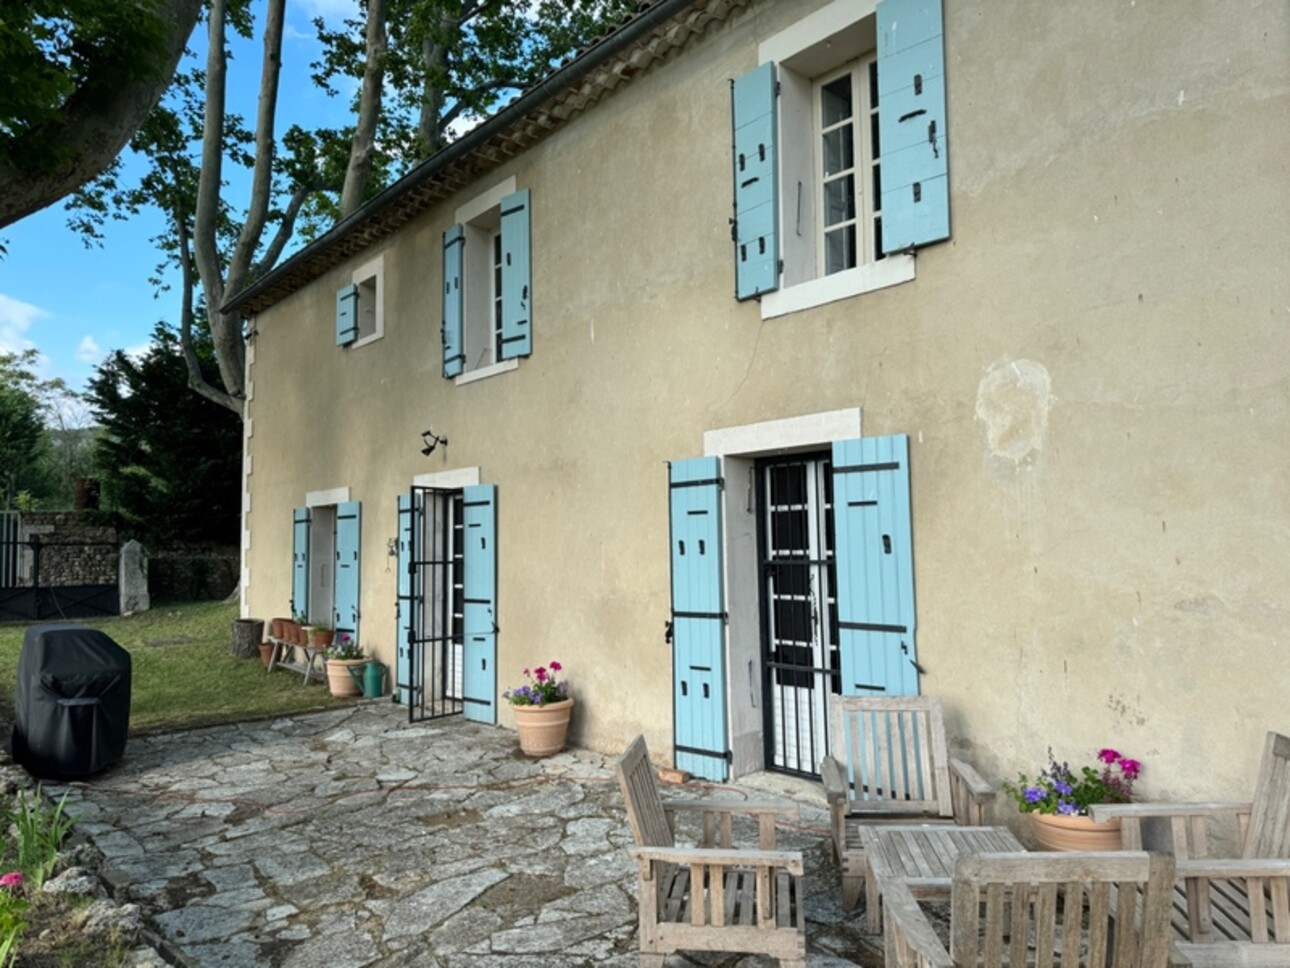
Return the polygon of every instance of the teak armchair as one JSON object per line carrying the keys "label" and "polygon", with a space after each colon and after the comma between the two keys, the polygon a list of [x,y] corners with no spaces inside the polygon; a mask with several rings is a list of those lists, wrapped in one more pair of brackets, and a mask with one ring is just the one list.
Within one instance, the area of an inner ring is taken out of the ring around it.
{"label": "teak armchair", "polygon": [[948,951],[904,882],[886,884],[887,917],[884,940],[886,968],[1022,968],[1029,965],[1092,968],[1165,968],[1168,956],[1168,920],[1174,861],[1169,856],[1134,852],[1042,854],[1026,853],[973,854],[958,860],[952,888],[950,942]]}
{"label": "teak armchair", "polygon": [[[1177,878],[1173,904],[1174,964],[1199,966],[1266,965],[1290,966],[1290,738],[1274,732],[1267,733],[1260,771],[1251,803],[1151,803],[1101,804],[1090,807],[1090,815],[1097,821],[1121,818],[1123,847],[1140,850],[1142,842],[1142,821],[1153,817],[1169,821]],[[1240,857],[1228,859],[1208,857],[1208,822],[1216,817],[1235,821]]]}
{"label": "teak armchair", "polygon": [[[635,843],[629,850],[638,863],[640,963],[643,968],[661,968],[667,953],[680,950],[721,951],[763,954],[778,958],[781,965],[805,968],[805,918],[803,908],[803,860],[800,853],[775,850],[775,817],[797,818],[796,808],[757,802],[661,801],[644,738],[638,735],[617,763],[616,769]],[[674,836],[674,818],[680,812],[700,813],[703,824],[702,847],[677,847]],[[737,849],[732,846],[732,816],[738,813],[756,817],[759,831],[758,850]]]}
{"label": "teak armchair", "polygon": [[821,773],[830,809],[833,840],[842,873],[843,904],[847,910],[855,906],[862,888],[866,894],[867,915],[871,929],[878,930],[878,896],[875,886],[865,884],[865,851],[881,824],[955,822],[968,826],[982,826],[995,792],[968,763],[948,757],[940,699],[926,696],[879,697],[842,697],[833,699],[831,741],[833,753],[822,761]]}

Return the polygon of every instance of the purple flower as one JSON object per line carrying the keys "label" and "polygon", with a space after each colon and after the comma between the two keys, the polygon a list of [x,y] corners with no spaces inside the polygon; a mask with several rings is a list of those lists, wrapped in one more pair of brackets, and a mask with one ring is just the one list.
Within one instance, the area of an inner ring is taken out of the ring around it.
{"label": "purple flower", "polygon": [[1026,800],[1030,803],[1036,803],[1044,799],[1044,792],[1037,787],[1028,787],[1023,790],[1023,794]]}
{"label": "purple flower", "polygon": [[1058,803],[1057,811],[1059,814],[1068,815],[1073,815],[1078,813],[1078,808],[1074,803],[1064,800]]}
{"label": "purple flower", "polygon": [[1053,785],[1058,794],[1062,796],[1069,796],[1072,792],[1072,786],[1068,783],[1058,779],[1054,779]]}

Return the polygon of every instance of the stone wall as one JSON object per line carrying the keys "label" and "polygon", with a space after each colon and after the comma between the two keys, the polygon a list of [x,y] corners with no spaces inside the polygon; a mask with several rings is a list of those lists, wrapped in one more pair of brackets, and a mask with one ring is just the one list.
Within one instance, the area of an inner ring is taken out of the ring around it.
{"label": "stone wall", "polygon": [[73,512],[24,512],[21,517],[20,541],[39,540],[39,554],[27,543],[21,548],[19,570],[23,586],[31,586],[38,576],[41,587],[61,587],[85,585],[116,585],[118,578],[119,541],[115,527],[100,524],[98,516],[89,516]]}

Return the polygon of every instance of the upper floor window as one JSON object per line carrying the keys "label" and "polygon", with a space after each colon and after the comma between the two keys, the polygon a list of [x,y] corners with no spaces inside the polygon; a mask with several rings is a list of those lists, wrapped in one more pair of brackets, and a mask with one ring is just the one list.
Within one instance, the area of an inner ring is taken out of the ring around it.
{"label": "upper floor window", "polygon": [[457,221],[444,235],[443,376],[465,382],[518,366],[518,358],[531,354],[531,252],[528,190],[516,191],[512,177],[457,209]]}
{"label": "upper floor window", "polygon": [[835,0],[759,44],[759,67],[733,81],[736,298],[760,298],[763,319],[914,279],[913,248],[949,237],[943,46],[940,0]]}
{"label": "upper floor window", "polygon": [[828,275],[882,259],[880,162],[875,149],[878,143],[878,113],[875,59],[871,56],[852,63],[814,83],[818,185],[816,195],[819,238],[819,275]]}
{"label": "upper floor window", "polygon": [[383,336],[383,256],[379,256],[353,271],[350,283],[338,290],[336,298],[336,341],[338,345],[358,347]]}

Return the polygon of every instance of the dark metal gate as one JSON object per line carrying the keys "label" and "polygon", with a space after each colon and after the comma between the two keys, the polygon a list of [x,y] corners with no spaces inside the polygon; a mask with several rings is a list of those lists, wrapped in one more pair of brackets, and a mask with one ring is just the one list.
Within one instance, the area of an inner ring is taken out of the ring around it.
{"label": "dark metal gate", "polygon": [[47,576],[60,557],[102,548],[99,554],[117,556],[120,550],[115,542],[90,542],[46,541],[36,533],[22,541],[20,515],[15,512],[2,512],[0,516],[0,621],[36,621],[54,618],[71,619],[119,615],[120,600],[118,584],[52,584]]}
{"label": "dark metal gate", "polygon": [[410,545],[406,563],[411,598],[408,633],[409,677],[408,713],[410,723],[462,713],[462,663],[464,638],[463,537],[462,491],[413,486],[410,497],[411,514]]}
{"label": "dark metal gate", "polygon": [[828,751],[830,697],[840,692],[836,566],[834,556],[832,481],[829,455],[811,454],[759,463],[758,471],[759,549],[762,617],[765,760],[768,769],[803,776],[818,776],[819,763]]}

